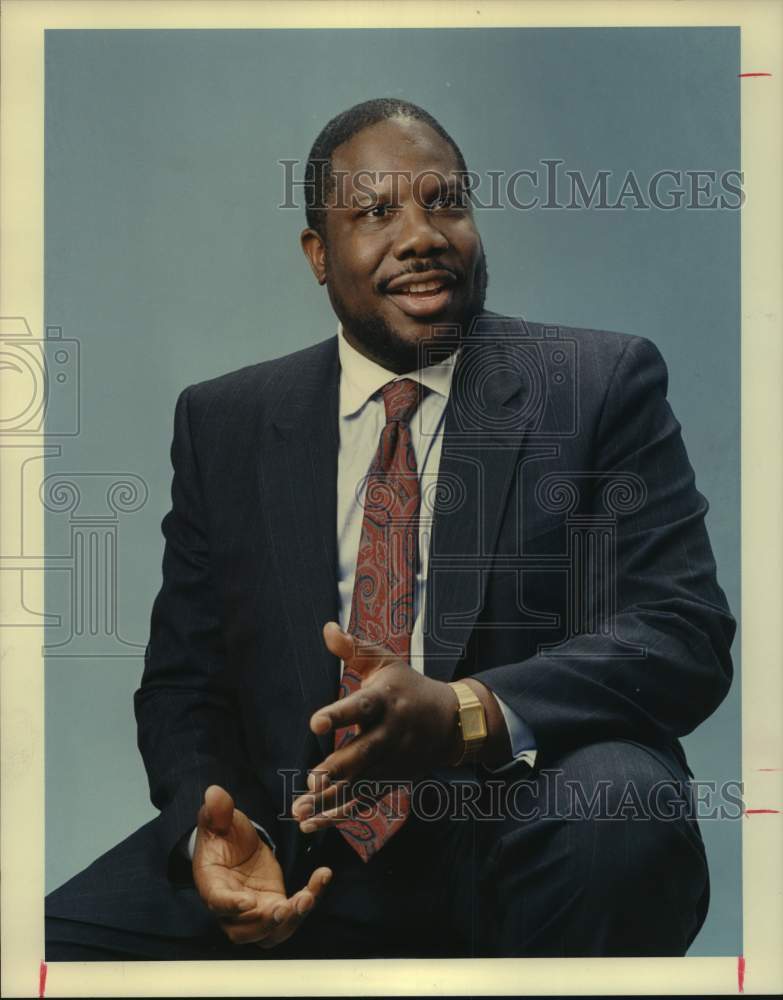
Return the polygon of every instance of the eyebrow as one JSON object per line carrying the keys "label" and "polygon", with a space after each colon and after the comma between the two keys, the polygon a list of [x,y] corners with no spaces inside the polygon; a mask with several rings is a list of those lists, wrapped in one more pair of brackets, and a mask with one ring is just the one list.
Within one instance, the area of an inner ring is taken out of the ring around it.
{"label": "eyebrow", "polygon": [[[353,200],[364,197],[373,199],[377,202],[388,202],[393,194],[399,194],[398,181],[399,177],[410,172],[397,171],[369,172],[364,173],[362,181],[366,188],[358,192],[354,191],[351,196]],[[424,183],[437,181],[437,192],[452,192],[465,189],[464,179],[462,175],[456,175],[452,174],[448,176],[444,174],[437,175],[436,171],[430,172],[421,172],[427,174]],[[366,179],[371,173],[374,177],[381,173],[385,175],[382,180],[376,180],[372,183],[383,184],[391,175],[391,190],[387,187],[378,190],[368,191],[370,181]]]}

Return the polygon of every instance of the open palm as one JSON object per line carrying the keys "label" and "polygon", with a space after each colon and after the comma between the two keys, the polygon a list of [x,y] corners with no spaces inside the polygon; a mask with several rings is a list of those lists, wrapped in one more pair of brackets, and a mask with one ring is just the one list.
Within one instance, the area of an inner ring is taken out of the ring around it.
{"label": "open palm", "polygon": [[317,901],[331,877],[331,869],[321,867],[312,874],[307,886],[288,898],[282,871],[271,848],[260,837],[256,829],[244,813],[235,808],[231,796],[218,785],[208,787],[198,818],[198,829],[193,864],[194,883],[203,901],[219,920],[224,931],[233,943],[242,944],[254,942],[263,947],[273,947],[290,937]]}

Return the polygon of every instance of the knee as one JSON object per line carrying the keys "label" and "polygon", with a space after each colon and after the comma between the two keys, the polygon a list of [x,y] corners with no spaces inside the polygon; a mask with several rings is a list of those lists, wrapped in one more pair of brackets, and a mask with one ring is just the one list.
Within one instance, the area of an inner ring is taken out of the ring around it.
{"label": "knee", "polygon": [[519,849],[523,858],[549,843],[556,844],[558,857],[571,859],[570,870],[579,874],[592,871],[613,882],[628,880],[663,867],[683,854],[690,858],[703,850],[693,815],[690,787],[685,775],[642,746],[621,741],[607,741],[578,748],[551,762],[531,779],[518,783],[505,798],[504,823],[500,825],[491,858],[502,862]]}
{"label": "knee", "polygon": [[550,771],[549,778],[555,807],[559,815],[576,825],[580,835],[572,839],[581,853],[603,861],[601,876],[612,883],[645,881],[671,866],[681,852],[692,858],[701,845],[691,813],[692,806],[687,778],[661,762],[657,755],[641,746],[620,741],[608,741],[580,748],[564,756]]}
{"label": "knee", "polygon": [[[688,801],[687,779],[642,747],[617,741],[595,744],[569,752],[528,781],[531,807],[526,814],[508,819],[487,857],[486,884],[489,898],[493,899],[491,885],[501,885],[508,906],[498,909],[517,920],[525,918],[513,908],[513,899],[523,899],[535,918],[530,927],[546,927],[552,913],[559,914],[555,923],[568,954],[682,954],[698,925],[706,880],[706,864],[695,823],[684,814]],[[510,954],[534,953],[524,949],[544,947],[531,929],[532,938]]]}

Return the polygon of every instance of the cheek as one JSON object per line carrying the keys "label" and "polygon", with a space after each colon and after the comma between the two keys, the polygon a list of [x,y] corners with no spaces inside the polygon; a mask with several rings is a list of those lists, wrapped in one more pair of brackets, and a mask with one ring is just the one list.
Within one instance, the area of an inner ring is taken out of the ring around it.
{"label": "cheek", "polygon": [[447,235],[453,246],[466,262],[479,260],[481,251],[481,240],[473,222],[469,219],[456,220]]}
{"label": "cheek", "polygon": [[349,285],[354,293],[362,294],[371,289],[374,283],[376,273],[384,258],[384,250],[365,241],[356,241],[342,249],[339,257],[333,260],[335,276],[343,286]]}
{"label": "cheek", "polygon": [[355,272],[366,279],[373,280],[384,260],[387,252],[386,242],[379,240],[366,239],[356,242],[353,251],[353,264]]}

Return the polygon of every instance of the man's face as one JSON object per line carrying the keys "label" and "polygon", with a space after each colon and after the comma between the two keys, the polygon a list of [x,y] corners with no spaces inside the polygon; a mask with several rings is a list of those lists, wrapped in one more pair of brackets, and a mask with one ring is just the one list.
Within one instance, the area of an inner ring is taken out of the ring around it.
{"label": "man's face", "polygon": [[461,193],[458,160],[450,145],[426,124],[409,119],[393,119],[368,127],[335,150],[331,162],[337,182],[326,213],[326,241],[309,229],[302,233],[302,244],[318,280],[326,284],[330,300],[350,343],[377,363],[398,373],[417,368],[420,344],[431,338],[433,325],[457,326],[465,333],[472,317],[483,309],[487,278],[483,249],[468,198]]}

